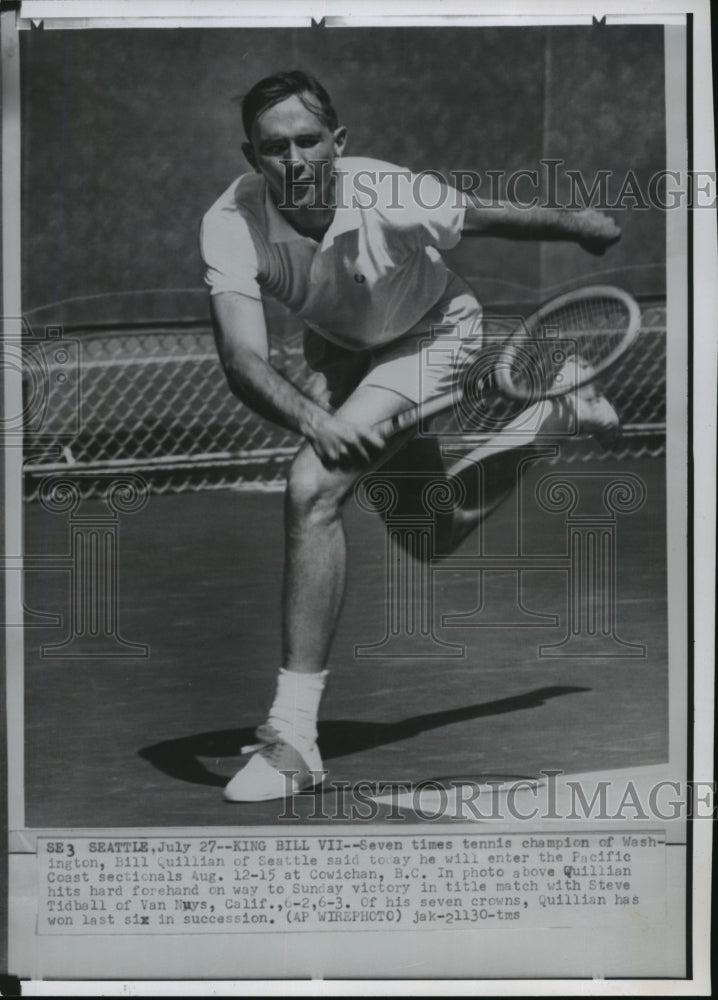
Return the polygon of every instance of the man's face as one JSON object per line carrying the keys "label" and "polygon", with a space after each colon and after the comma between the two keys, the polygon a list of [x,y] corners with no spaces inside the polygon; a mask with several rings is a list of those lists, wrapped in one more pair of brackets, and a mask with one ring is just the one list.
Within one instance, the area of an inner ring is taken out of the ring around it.
{"label": "man's face", "polygon": [[[273,199],[278,206],[299,208],[327,206],[330,192],[332,167],[337,156],[341,155],[345,144],[346,130],[341,127],[332,132],[319,117],[307,108],[296,94],[264,111],[256,120],[252,129],[251,143],[245,143],[244,151],[249,161],[267,180]],[[310,105],[314,100],[311,94],[304,98]]]}

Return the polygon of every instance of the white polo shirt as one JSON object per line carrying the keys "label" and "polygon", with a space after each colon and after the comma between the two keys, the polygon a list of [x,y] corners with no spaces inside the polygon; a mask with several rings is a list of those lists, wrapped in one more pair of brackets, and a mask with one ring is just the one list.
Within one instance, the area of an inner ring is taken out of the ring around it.
{"label": "white polo shirt", "polygon": [[466,207],[465,198],[430,174],[416,175],[392,164],[368,158],[344,157],[336,160],[337,206],[332,224],[320,242],[298,233],[286,221],[271,200],[264,177],[256,173],[242,175],[220,197],[204,216],[199,240],[206,268],[205,280],[213,294],[229,291],[259,299],[264,295],[273,296],[318,333],[343,346],[358,349],[390,342],[411,330],[443,295],[449,273],[438,251],[452,248],[460,240]]}

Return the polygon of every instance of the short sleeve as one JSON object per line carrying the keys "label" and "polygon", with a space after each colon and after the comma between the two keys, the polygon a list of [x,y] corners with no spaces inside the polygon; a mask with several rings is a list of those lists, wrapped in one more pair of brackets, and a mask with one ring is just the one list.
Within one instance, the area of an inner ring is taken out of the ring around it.
{"label": "short sleeve", "polygon": [[424,244],[442,250],[452,249],[459,242],[462,233],[467,205],[466,197],[435,174],[430,172],[411,175],[406,208],[409,223],[417,227],[419,239]]}
{"label": "short sleeve", "polygon": [[257,299],[262,299],[258,279],[258,260],[256,248],[247,222],[239,212],[226,209],[213,208],[203,218],[200,230],[200,252],[205,265],[205,282],[209,287],[212,295],[232,291]]}

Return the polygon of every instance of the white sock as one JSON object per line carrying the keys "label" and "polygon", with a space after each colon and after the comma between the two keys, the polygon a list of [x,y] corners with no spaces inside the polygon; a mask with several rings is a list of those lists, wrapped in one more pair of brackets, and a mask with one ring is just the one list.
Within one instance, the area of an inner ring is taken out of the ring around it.
{"label": "white sock", "polygon": [[276,729],[284,739],[298,750],[308,749],[316,743],[317,735],[317,719],[319,706],[329,671],[311,674],[296,673],[282,668],[279,673],[275,698],[267,722]]}

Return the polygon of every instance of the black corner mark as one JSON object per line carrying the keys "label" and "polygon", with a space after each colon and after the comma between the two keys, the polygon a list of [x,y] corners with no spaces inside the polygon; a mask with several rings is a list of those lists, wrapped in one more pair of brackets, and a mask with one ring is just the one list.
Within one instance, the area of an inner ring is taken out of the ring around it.
{"label": "black corner mark", "polygon": [[311,28],[325,28],[326,17],[322,17],[318,22],[313,16],[311,19]]}
{"label": "black corner mark", "polygon": [[19,977],[8,975],[4,975],[0,974],[0,996],[14,997],[18,997],[22,996],[21,985]]}
{"label": "black corner mark", "polygon": [[593,26],[601,26],[606,27],[606,15],[604,15],[599,19],[595,15],[591,17]]}

